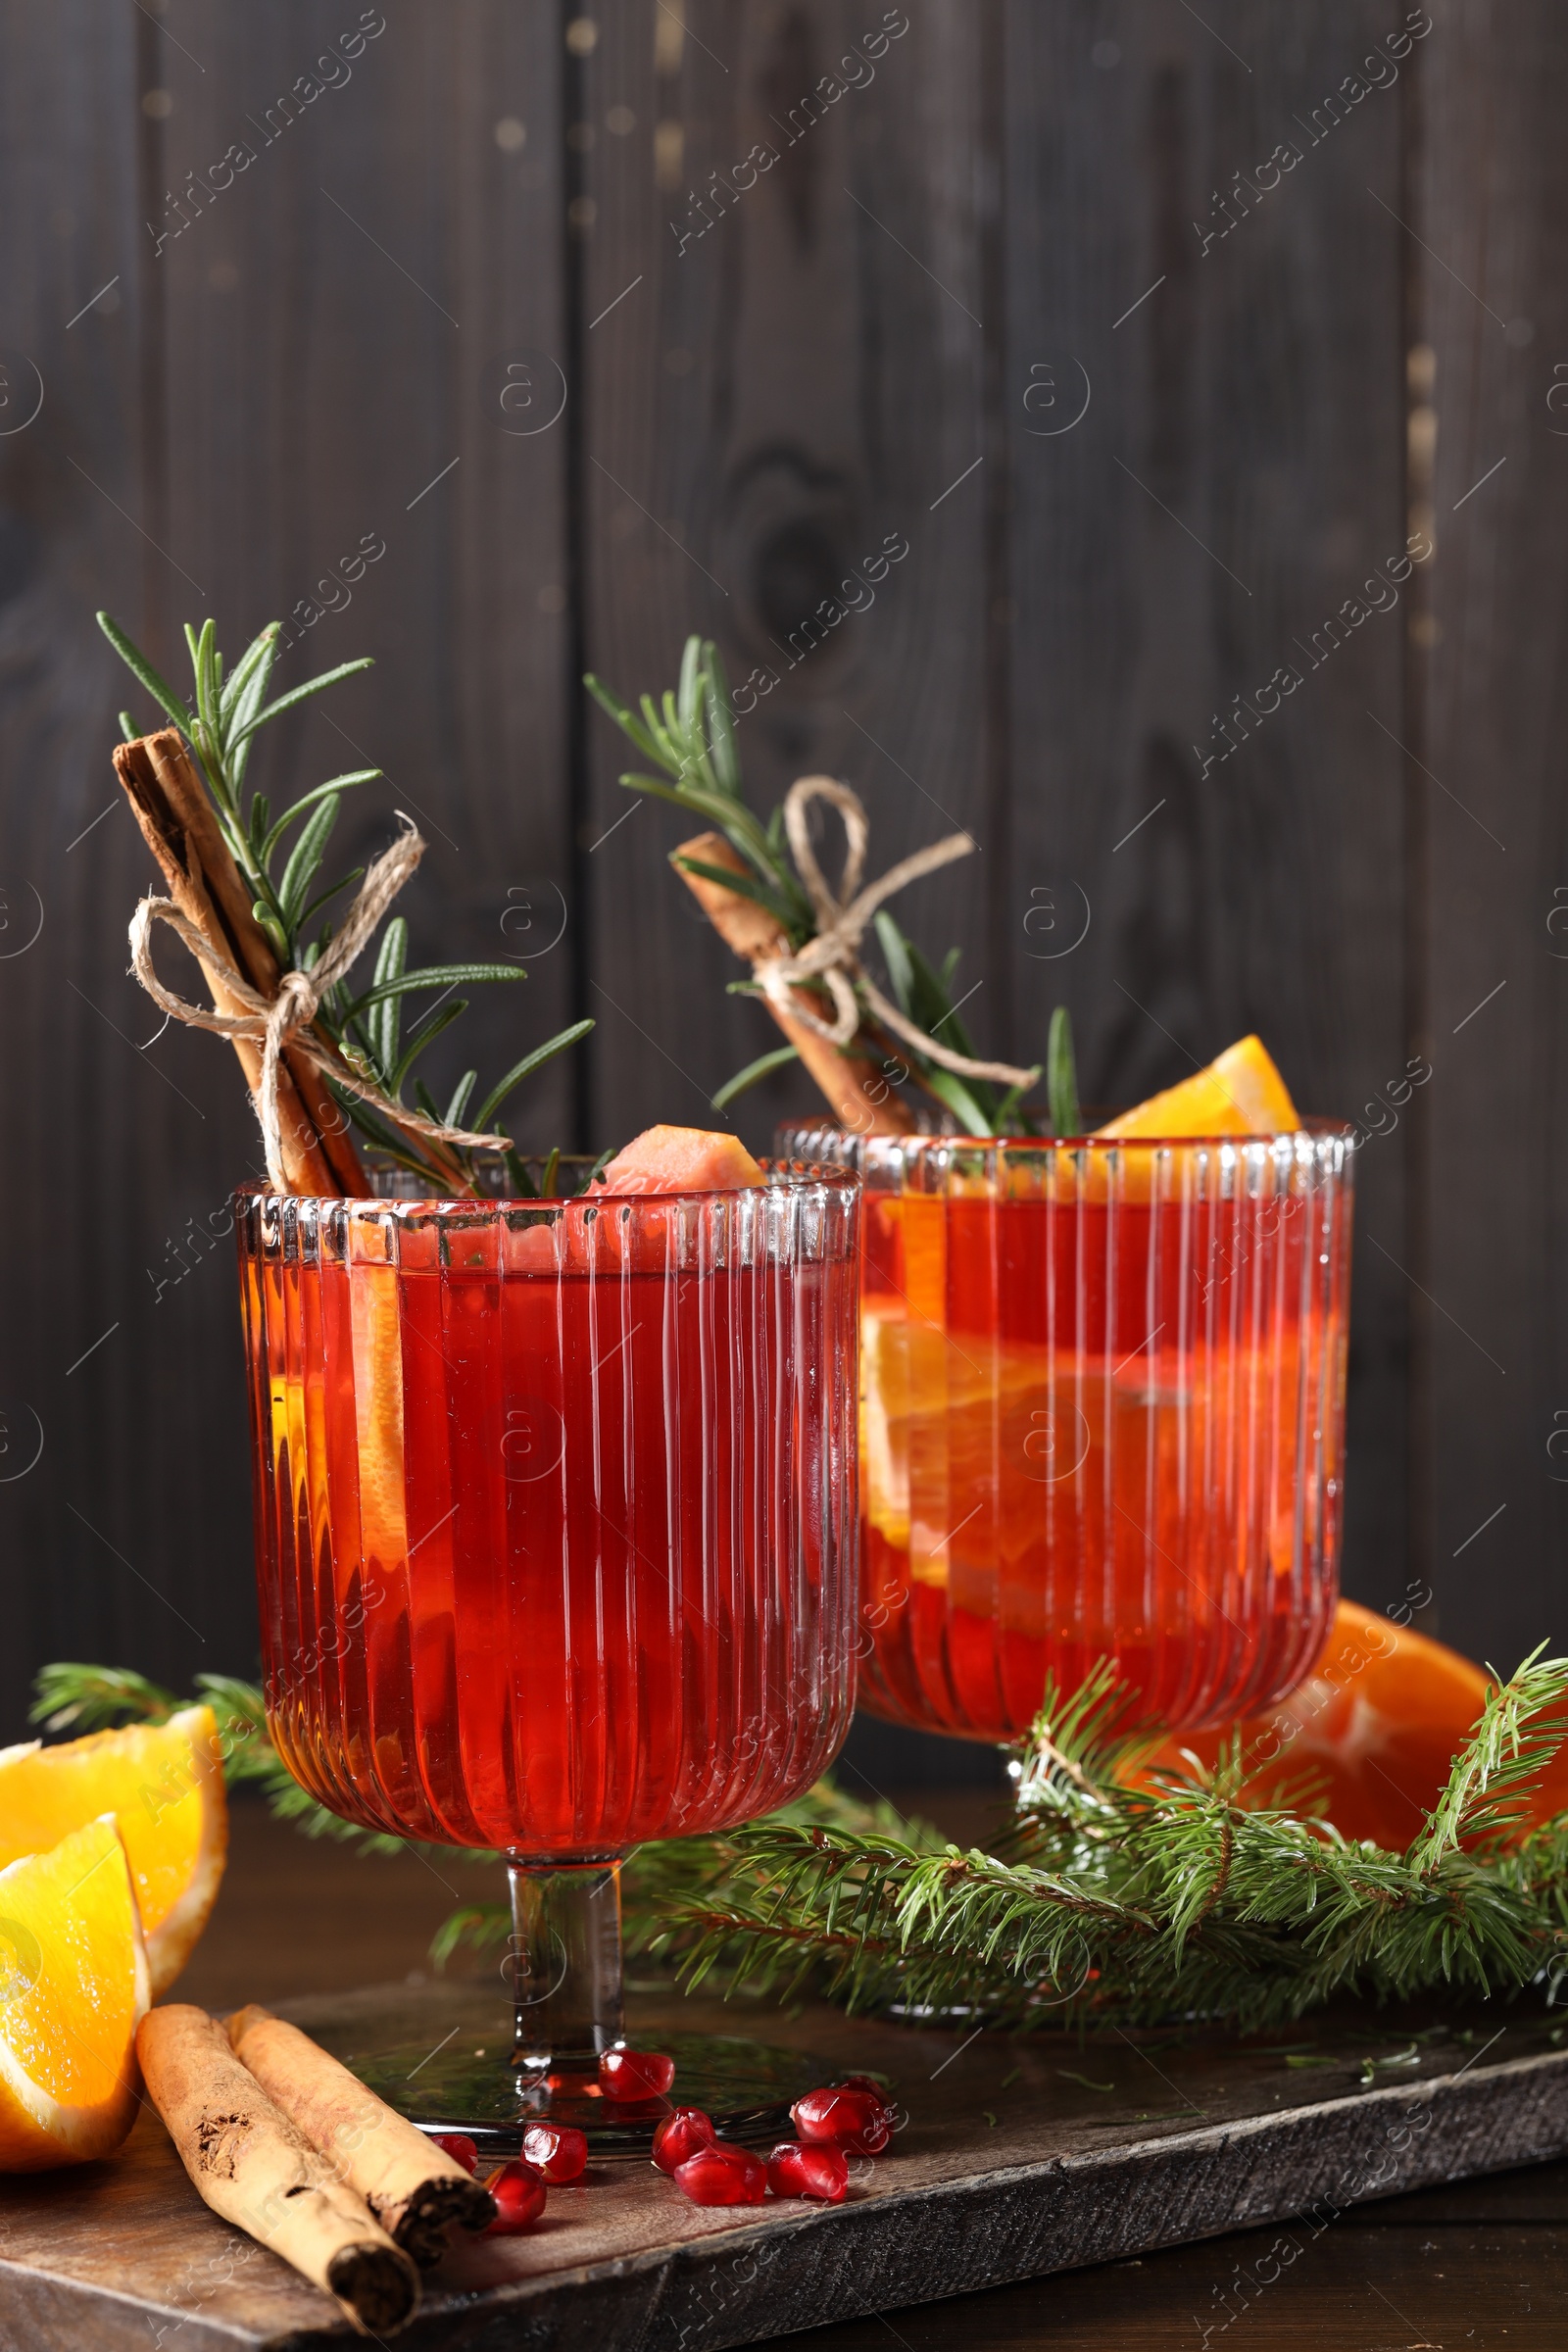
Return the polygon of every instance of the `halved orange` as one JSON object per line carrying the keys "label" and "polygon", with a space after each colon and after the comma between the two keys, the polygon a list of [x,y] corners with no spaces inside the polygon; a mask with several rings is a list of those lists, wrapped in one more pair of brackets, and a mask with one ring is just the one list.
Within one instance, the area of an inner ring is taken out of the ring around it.
{"label": "halved orange", "polygon": [[[1180,1770],[1184,1749],[1211,1768],[1232,1728],[1241,1730],[1245,1759],[1258,1776],[1240,1801],[1251,1807],[1277,1802],[1280,1790],[1312,1781],[1308,1809],[1324,1815],[1348,1838],[1369,1838],[1396,1852],[1409,1844],[1446,1784],[1451,1764],[1475,1725],[1492,1678],[1477,1665],[1443,1643],[1348,1600],[1341,1601],[1326,1648],[1307,1680],[1276,1707],[1232,1727],[1172,1739],[1145,1763]],[[1521,1813],[1521,1830],[1568,1808],[1568,1752],[1565,1748],[1547,1769]]]}
{"label": "halved orange", "polygon": [[106,1814],[115,1817],[129,1862],[147,1946],[153,1994],[160,1995],[174,1982],[200,1936],[217,1896],[226,1856],[227,1814],[217,1724],[211,1706],[199,1705],[179,1711],[161,1726],[135,1725],[45,1748],[35,1741],[0,1751],[0,1866],[53,1847],[62,1837]]}
{"label": "halved orange", "polygon": [[123,2141],[136,2113],[139,2078],[134,2051],[135,2032],[149,2001],[148,1965],[126,1855],[112,1818],[76,1829],[50,1848],[0,1869],[0,2172],[44,2170],[108,2155]]}
{"label": "halved orange", "polygon": [[1220,1054],[1209,1065],[1176,1086],[1155,1095],[1095,1131],[1105,1138],[1157,1139],[1275,1134],[1295,1130],[1299,1124],[1298,1112],[1280,1072],[1257,1036],[1250,1035]]}

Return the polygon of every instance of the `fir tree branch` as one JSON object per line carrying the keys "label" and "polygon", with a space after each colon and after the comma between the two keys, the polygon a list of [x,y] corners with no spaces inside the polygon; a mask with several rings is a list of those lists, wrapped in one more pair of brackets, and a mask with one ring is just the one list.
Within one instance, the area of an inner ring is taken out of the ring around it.
{"label": "fir tree branch", "polygon": [[[1404,1854],[1347,1838],[1313,1816],[1240,1802],[1250,1788],[1235,1741],[1210,1775],[1139,1772],[1142,1742],[1117,1730],[1127,1695],[1103,1663],[1066,1697],[1052,1692],[1019,1755],[1016,1816],[991,1851],[960,1849],[884,1806],[860,1806],[824,1782],[774,1816],[732,1833],[647,1844],[624,1870],[627,1948],[677,1966],[685,1982],[792,1993],[806,1988],[857,2010],[961,2008],[999,2027],[1157,2026],[1222,2019],[1244,2033],[1290,2023],[1340,1994],[1378,2000],[1445,1992],[1496,1996],[1568,1975],[1568,1814],[1508,1844],[1529,1788],[1560,1743],[1568,1702],[1568,1661],[1534,1654],[1507,1684],[1494,1684],[1439,1802]],[[279,1816],[370,1852],[398,1852],[405,1841],[342,1822],[296,1786],[268,1739],[260,1691],[250,1685],[208,1674],[197,1685],[218,1712],[230,1777],[257,1781]],[[34,1718],[56,1733],[165,1718],[179,1703],[172,1693],[127,1671],[61,1663],[40,1674]],[[433,1948],[438,1956],[505,1941],[511,1923],[505,1905],[466,1905],[444,1924]]]}

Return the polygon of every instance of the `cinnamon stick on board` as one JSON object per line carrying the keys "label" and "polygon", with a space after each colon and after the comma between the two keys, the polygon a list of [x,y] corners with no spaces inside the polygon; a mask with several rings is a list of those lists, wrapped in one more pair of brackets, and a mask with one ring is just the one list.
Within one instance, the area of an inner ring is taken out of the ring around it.
{"label": "cinnamon stick on board", "polygon": [[366,2205],[384,2230],[423,2268],[436,2263],[445,2251],[447,2227],[455,2221],[471,2230],[482,2230],[496,2215],[495,2199],[467,2172],[300,2030],[254,2004],[227,2018],[227,2033],[234,2051],[265,2090]]}
{"label": "cinnamon stick on board", "polygon": [[[141,831],[159,864],[175,906],[241,976],[267,999],[275,993],[280,971],[270,945],[251,911],[251,900],[178,728],[171,727],[114,748],[113,762]],[[341,1112],[317,1069],[294,1048],[285,1048],[279,1072],[278,1102],[284,1165],[291,1191],[306,1195],[362,1197],[370,1190]],[[233,1043],[254,1097],[261,1064],[261,1048],[251,1040],[237,1039]],[[245,1011],[204,962],[204,972],[215,1006],[227,1015]]]}
{"label": "cinnamon stick on board", "polygon": [[[769,1002],[767,1007],[820,1088],[839,1123],[858,1135],[910,1133],[915,1129],[915,1117],[886,1081]],[[746,875],[750,869],[722,833],[710,832],[681,844],[670,859],[725,944],[754,966],[789,952],[789,940],[767,909],[754,901],[679,864],[685,857]],[[808,997],[795,990],[795,1001],[810,1005]]]}
{"label": "cinnamon stick on board", "polygon": [[193,2183],[206,2203],[335,2297],[359,2331],[377,2335],[395,2329],[409,2318],[418,2298],[418,2276],[408,2253],[396,2244],[235,2056],[221,2025],[198,2007],[172,2003],[149,2011],[137,2031],[137,2052],[147,2087]]}

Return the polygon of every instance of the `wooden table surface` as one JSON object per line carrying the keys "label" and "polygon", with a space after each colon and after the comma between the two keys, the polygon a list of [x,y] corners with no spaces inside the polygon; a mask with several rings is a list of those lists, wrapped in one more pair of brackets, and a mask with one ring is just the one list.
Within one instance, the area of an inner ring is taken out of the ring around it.
{"label": "wooden table surface", "polygon": [[[1124,2262],[888,2313],[808,2335],[812,2352],[940,2352],[1038,2345],[1053,2352],[1182,2352],[1207,2344],[1249,2352],[1415,2352],[1422,2346],[1452,2352],[1559,2352],[1568,2338],[1568,2163],[1552,2163],[1348,2209],[1319,2235],[1276,2225]],[[235,1808],[232,1861],[213,1922],[180,1985],[180,1996],[220,2009],[250,1998],[272,2001],[422,1972],[431,1931],[454,1903],[491,1893],[493,1875],[453,1859],[438,1874],[414,1858],[364,1861],[342,1847],[308,1841],[244,1803]],[[976,1825],[945,1820],[956,1836]]]}

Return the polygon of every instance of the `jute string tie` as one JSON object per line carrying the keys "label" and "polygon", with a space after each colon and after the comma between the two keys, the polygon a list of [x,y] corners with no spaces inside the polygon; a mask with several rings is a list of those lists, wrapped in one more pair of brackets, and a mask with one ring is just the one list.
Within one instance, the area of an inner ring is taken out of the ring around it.
{"label": "jute string tie", "polygon": [[[278,1099],[279,1068],[284,1049],[291,1046],[335,1085],[359,1099],[398,1128],[443,1143],[492,1151],[506,1149],[506,1137],[472,1132],[426,1118],[394,1102],[312,1029],[323,999],[355,962],[424,853],[425,844],[415,826],[399,811],[405,831],[370,866],[339,931],[312,969],[284,972],[270,1000],[259,993],[168,899],[150,895],[138,904],[129,927],[132,972],[163,1012],[190,1026],[261,1046],[258,1102],[270,1181],[278,1192],[288,1190],[282,1155]],[[167,923],[205,969],[245,1011],[230,1015],[193,1004],[165,987],[153,967],[152,935],[156,923]]]}
{"label": "jute string tie", "polygon": [[[972,1058],[941,1044],[910,1022],[864,972],[858,951],[875,909],[904,887],[972,852],[976,844],[965,833],[955,834],[899,861],[875,882],[861,889],[869,826],[858,795],[837,780],[821,775],[799,778],[791,787],[784,805],[785,828],[795,865],[810,900],[818,923],[817,935],[799,952],[766,958],[755,965],[755,975],[771,1006],[839,1049],[851,1045],[861,1017],[857,989],[881,1024],[921,1055],[956,1074],[1020,1088],[1032,1085],[1039,1071]],[[845,863],[837,894],[825,879],[809,839],[807,811],[817,799],[829,803],[843,818],[847,838]],[[791,990],[809,981],[825,984],[837,1016],[830,1024],[802,1003]]]}

